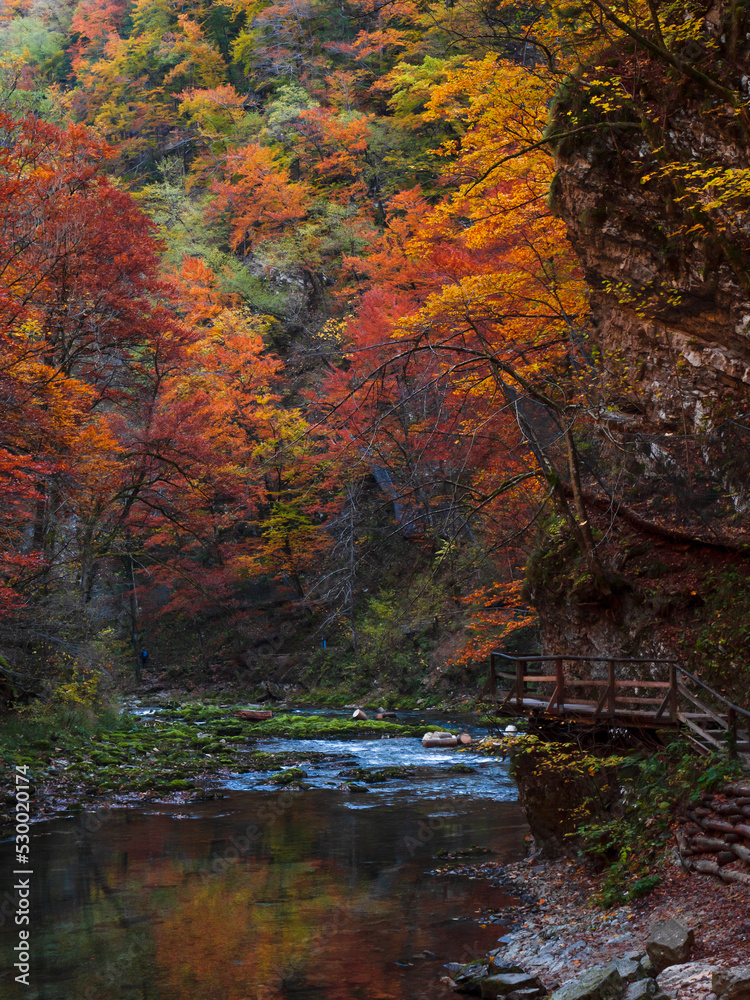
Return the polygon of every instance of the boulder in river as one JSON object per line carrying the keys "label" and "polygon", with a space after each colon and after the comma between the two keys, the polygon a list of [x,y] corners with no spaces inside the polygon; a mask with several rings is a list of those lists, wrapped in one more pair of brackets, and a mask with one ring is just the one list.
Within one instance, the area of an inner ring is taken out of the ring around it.
{"label": "boulder in river", "polygon": [[520,966],[509,963],[499,963],[492,960],[467,964],[449,963],[443,966],[450,971],[454,990],[458,992],[476,995],[481,995],[481,983],[489,977],[504,974],[525,974]]}
{"label": "boulder in river", "polygon": [[671,918],[656,925],[652,930],[646,943],[646,950],[657,974],[670,966],[686,963],[690,956],[694,943],[695,936],[694,931],[675,919]]}
{"label": "boulder in river", "polygon": [[438,731],[436,732],[428,732],[423,735],[422,742],[424,747],[446,747],[455,746],[459,743],[457,737],[449,733]]}

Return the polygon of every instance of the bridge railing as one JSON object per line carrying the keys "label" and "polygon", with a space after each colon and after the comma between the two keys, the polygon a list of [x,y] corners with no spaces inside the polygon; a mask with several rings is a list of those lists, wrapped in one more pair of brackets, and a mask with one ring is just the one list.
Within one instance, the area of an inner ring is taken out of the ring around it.
{"label": "bridge railing", "polygon": [[[520,657],[494,651],[490,656],[490,673],[481,696],[490,695],[496,710],[524,711],[589,721],[664,727],[686,726],[710,745],[735,751],[738,745],[750,747],[750,713],[732,703],[672,659],[593,656],[558,654]],[[576,667],[588,666],[585,676],[577,676]],[[747,729],[747,741],[740,740],[740,729]]]}

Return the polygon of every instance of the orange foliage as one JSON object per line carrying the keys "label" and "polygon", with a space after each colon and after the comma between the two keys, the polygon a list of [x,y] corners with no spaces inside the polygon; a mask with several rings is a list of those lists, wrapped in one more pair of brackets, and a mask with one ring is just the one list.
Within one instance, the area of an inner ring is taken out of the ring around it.
{"label": "orange foliage", "polygon": [[216,196],[209,212],[213,218],[225,213],[231,221],[230,243],[233,249],[254,247],[266,240],[279,235],[306,216],[309,200],[309,189],[305,183],[290,181],[288,170],[277,162],[271,149],[252,142],[247,146],[228,155],[226,163],[226,180],[214,182],[212,189]]}

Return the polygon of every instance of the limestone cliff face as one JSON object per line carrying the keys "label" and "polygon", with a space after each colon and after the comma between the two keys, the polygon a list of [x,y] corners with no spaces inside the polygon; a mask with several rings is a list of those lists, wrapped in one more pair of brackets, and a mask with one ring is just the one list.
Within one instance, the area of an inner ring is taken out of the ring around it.
{"label": "limestone cliff face", "polygon": [[[750,193],[750,114],[737,106],[750,97],[750,7],[724,4],[708,9],[699,37],[681,55],[717,83],[713,90],[629,42],[602,54],[597,69],[565,85],[553,113],[552,127],[560,137],[556,150],[557,175],[551,194],[552,209],[564,220],[591,289],[590,346],[601,360],[601,433],[595,445],[600,483],[605,478],[619,503],[634,504],[646,520],[663,520],[701,539],[744,539],[750,491],[750,198],[746,195],[717,206],[710,183],[697,196],[684,181],[689,176],[737,177]],[[608,564],[626,580],[622,590],[607,602],[577,586],[574,554],[553,567],[554,545],[548,540],[529,572],[528,593],[541,615],[543,649],[635,656],[689,656],[700,647],[693,631],[700,626],[703,643],[732,641],[731,629],[713,631],[700,605],[712,586],[709,568],[728,571],[717,551],[675,545],[630,529],[614,515],[597,523]],[[735,568],[745,588],[750,582],[747,559]],[[723,88],[737,97],[733,102],[716,95]]]}
{"label": "limestone cliff face", "polygon": [[[731,220],[709,211],[702,214],[709,231],[688,232],[697,220],[678,178],[642,181],[663,169],[665,162],[744,170],[750,166],[750,135],[738,112],[700,86],[631,48],[625,52],[610,51],[609,72],[622,78],[622,106],[616,114],[603,114],[591,101],[590,79],[583,77],[557,107],[555,126],[563,131],[573,108],[583,137],[563,141],[558,148],[553,208],[566,223],[592,291],[593,334],[605,357],[621,367],[625,385],[615,402],[638,423],[639,415],[652,427],[689,431],[715,428],[729,412],[745,412],[750,398],[750,273],[748,204],[738,199],[729,209]],[[698,62],[706,71],[718,69],[741,96],[748,88],[750,26],[737,22],[730,35],[718,9],[705,21],[705,35],[697,49]]]}

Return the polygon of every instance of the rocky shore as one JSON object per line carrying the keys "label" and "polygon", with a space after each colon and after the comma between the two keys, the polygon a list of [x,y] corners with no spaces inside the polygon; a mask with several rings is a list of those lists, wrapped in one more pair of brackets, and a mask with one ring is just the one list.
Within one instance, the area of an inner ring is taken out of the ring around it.
{"label": "rocky shore", "polygon": [[[522,924],[499,939],[497,947],[472,968],[449,963],[446,980],[457,992],[513,1000],[532,1000],[550,996],[555,1000],[639,1000],[644,997],[672,1000],[750,1000],[750,892],[745,885],[726,885],[714,879],[685,871],[676,856],[665,863],[661,883],[653,893],[617,910],[601,911],[587,905],[595,887],[595,874],[583,864],[566,860],[551,861],[533,856],[506,869],[506,885],[516,886],[520,898],[537,900],[521,904]],[[659,936],[668,940],[659,944]]]}

